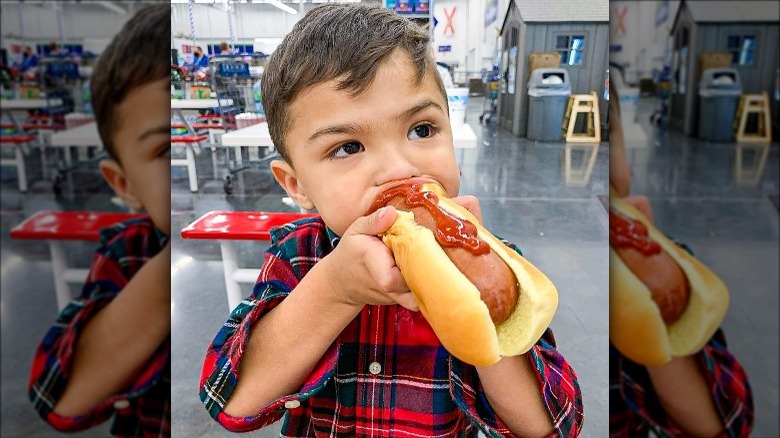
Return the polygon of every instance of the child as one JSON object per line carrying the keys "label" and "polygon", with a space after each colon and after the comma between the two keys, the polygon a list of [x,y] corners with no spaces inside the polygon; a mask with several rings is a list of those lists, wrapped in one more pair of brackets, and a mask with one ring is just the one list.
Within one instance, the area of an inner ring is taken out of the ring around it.
{"label": "child", "polygon": [[[646,367],[629,360],[610,343],[610,437],[647,436],[651,430],[659,436],[726,437],[746,437],[750,434],[754,416],[752,394],[746,372],[728,349],[722,329],[718,329],[701,351],[691,356],[674,358],[666,365],[655,367]],[[617,195],[640,210],[652,221],[652,212],[648,199],[643,196],[630,196],[630,171],[625,152],[617,93],[610,88],[610,183]]]}
{"label": "child", "polygon": [[[200,395],[210,414],[227,429],[244,432],[265,426],[286,415],[282,436],[355,435],[476,436],[478,428],[489,435],[550,436],[577,436],[583,421],[581,396],[575,373],[555,347],[555,341],[549,329],[526,355],[504,358],[494,366],[474,368],[453,357],[444,349],[419,311],[390,251],[376,235],[388,229],[398,214],[391,206],[364,217],[375,195],[389,182],[415,177],[440,183],[451,198],[458,195],[460,178],[454,151],[445,91],[435,65],[427,34],[413,23],[380,7],[329,4],[313,9],[295,25],[269,60],[262,82],[263,102],[273,140],[283,160],[272,161],[271,170],[279,183],[300,207],[317,210],[322,217],[296,222],[272,231],[272,244],[251,297],[237,307],[208,350],[200,384]],[[475,197],[454,198],[481,218]]]}
{"label": "child", "polygon": [[101,230],[101,245],[94,255],[90,271],[79,297],[63,309],[37,349],[29,382],[29,396],[36,410],[53,428],[64,431],[77,431],[99,424],[115,413],[111,434],[115,436],[170,436],[170,236],[169,78],[167,45],[160,43],[170,38],[170,8],[166,4],[141,8],[125,25],[104,52],[94,70],[91,85],[97,125],[104,147],[112,158],[99,163],[103,177],[123,201],[134,210],[145,210],[148,215]]}

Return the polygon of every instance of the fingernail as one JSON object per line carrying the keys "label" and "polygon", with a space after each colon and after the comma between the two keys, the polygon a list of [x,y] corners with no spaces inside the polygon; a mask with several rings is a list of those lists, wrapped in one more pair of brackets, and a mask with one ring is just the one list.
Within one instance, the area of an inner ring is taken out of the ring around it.
{"label": "fingernail", "polygon": [[387,211],[387,207],[381,207],[377,212],[377,218],[380,219],[385,215]]}

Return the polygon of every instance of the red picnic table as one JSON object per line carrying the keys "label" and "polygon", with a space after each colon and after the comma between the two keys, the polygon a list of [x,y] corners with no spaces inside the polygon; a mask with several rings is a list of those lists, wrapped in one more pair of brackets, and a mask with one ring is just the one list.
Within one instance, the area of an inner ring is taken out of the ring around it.
{"label": "red picnic table", "polygon": [[260,269],[239,269],[237,261],[236,241],[244,240],[263,241],[270,241],[270,230],[302,218],[319,216],[315,213],[275,212],[217,211],[209,211],[180,231],[182,238],[187,239],[218,240],[220,244],[227,296],[230,312],[243,300],[239,283],[255,283],[260,273]]}
{"label": "red picnic table", "polygon": [[67,282],[78,283],[84,282],[88,274],[88,269],[75,269],[67,268],[65,250],[63,245],[64,241],[83,241],[100,242],[99,230],[127,220],[145,216],[139,213],[72,211],[42,211],[32,215],[16,226],[10,232],[10,236],[15,239],[40,240],[47,240],[50,249],[57,302],[60,310],[66,306],[71,300]]}

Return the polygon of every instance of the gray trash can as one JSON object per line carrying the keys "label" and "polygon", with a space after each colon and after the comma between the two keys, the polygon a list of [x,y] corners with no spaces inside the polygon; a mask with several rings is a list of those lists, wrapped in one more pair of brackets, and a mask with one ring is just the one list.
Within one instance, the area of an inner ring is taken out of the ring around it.
{"label": "gray trash can", "polygon": [[698,137],[703,140],[718,142],[727,142],[733,139],[733,122],[742,90],[739,74],[737,70],[730,68],[710,68],[703,72],[699,85],[699,104]]}
{"label": "gray trash can", "polygon": [[537,68],[532,72],[528,82],[529,105],[527,138],[532,140],[549,141],[559,141],[562,137],[561,127],[565,111],[571,91],[571,86],[567,70],[559,68]]}

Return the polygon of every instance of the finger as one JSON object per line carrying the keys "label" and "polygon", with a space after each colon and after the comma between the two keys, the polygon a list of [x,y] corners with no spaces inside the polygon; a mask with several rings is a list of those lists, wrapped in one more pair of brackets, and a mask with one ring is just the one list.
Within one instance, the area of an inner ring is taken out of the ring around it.
{"label": "finger", "polygon": [[382,292],[387,294],[392,293],[401,293],[410,291],[401,273],[400,269],[396,266],[391,254],[388,248],[388,253],[387,257],[376,257],[371,260],[367,261],[366,266],[369,273],[376,283],[378,289]]}
{"label": "finger", "polygon": [[396,302],[403,307],[411,311],[415,312],[419,312],[419,306],[417,302],[416,298],[412,292],[406,292],[408,293],[397,294],[393,297]]}
{"label": "finger", "polygon": [[466,195],[453,198],[450,198],[456,203],[465,208],[475,216],[482,225],[483,221],[481,210],[478,199],[474,196],[470,195]]}
{"label": "finger", "polygon": [[370,235],[375,236],[387,230],[394,222],[397,216],[395,208],[391,206],[379,208],[376,212],[369,215],[358,218],[349,228],[345,233],[345,236],[358,234],[363,235]]}

